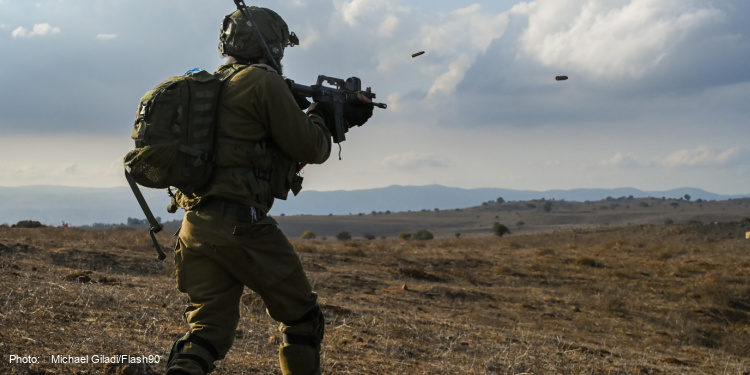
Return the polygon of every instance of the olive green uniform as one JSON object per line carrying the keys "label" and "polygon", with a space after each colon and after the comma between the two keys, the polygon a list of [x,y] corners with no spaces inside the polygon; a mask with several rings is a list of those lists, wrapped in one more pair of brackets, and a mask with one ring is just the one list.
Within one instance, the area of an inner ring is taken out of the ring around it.
{"label": "olive green uniform", "polygon": [[269,315],[281,324],[284,340],[279,352],[283,374],[320,374],[319,351],[323,333],[322,316],[298,255],[272,218],[265,215],[272,205],[274,198],[285,198],[290,189],[298,189],[297,163],[322,163],[330,156],[331,136],[321,117],[304,113],[299,108],[282,77],[270,68],[258,65],[246,66],[237,64],[221,66],[218,70],[243,68],[224,84],[218,115],[216,169],[211,183],[192,200],[178,194],[178,204],[187,210],[179,236],[175,253],[177,288],[188,295],[191,303],[184,315],[191,331],[174,343],[167,374],[203,374],[212,371],[214,360],[222,359],[231,348],[239,318],[239,302],[246,285],[263,299]]}

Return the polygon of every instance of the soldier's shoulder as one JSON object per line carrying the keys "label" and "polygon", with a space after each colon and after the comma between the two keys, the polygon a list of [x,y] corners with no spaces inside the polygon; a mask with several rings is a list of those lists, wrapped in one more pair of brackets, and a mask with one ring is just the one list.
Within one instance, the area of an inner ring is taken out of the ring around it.
{"label": "soldier's shoulder", "polygon": [[258,63],[259,64],[254,64],[250,65],[251,68],[255,68],[262,69],[268,72],[273,73],[277,73],[277,71],[272,67],[266,64]]}

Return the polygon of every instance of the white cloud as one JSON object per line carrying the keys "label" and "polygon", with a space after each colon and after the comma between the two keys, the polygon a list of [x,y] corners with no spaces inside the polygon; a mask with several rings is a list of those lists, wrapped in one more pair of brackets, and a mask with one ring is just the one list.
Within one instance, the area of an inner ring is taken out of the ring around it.
{"label": "white cloud", "polygon": [[[401,83],[395,89],[402,93],[413,92],[427,93],[431,96],[439,93],[446,94],[452,93],[478,55],[486,51],[492,41],[503,35],[508,23],[508,13],[494,14],[485,10],[479,3],[447,13],[425,11],[419,12],[393,1],[375,3],[371,0],[356,0],[341,7],[343,18],[354,25],[366,24],[375,25],[382,44],[372,49],[377,52],[377,72],[392,81]],[[423,56],[412,58],[411,53],[426,51]],[[375,14],[366,13],[377,9]]]}
{"label": "white cloud", "polygon": [[96,37],[97,40],[110,40],[118,37],[118,35],[116,34],[100,34],[96,35]]}
{"label": "white cloud", "polygon": [[402,98],[402,94],[401,94],[397,92],[395,93],[391,93],[387,98],[388,109],[392,111],[398,111],[402,108],[401,103]]}
{"label": "white cloud", "polygon": [[440,168],[448,166],[448,163],[435,156],[431,155],[422,154],[414,152],[407,152],[409,153],[398,154],[389,156],[383,159],[380,164],[386,168],[409,169],[417,169],[427,167],[436,168]]}
{"label": "white cloud", "polygon": [[641,166],[641,164],[630,154],[621,152],[617,152],[612,158],[605,160],[601,161],[598,165],[605,167],[622,167],[629,168]]}
{"label": "white cloud", "polygon": [[20,26],[12,31],[12,35],[14,38],[21,37],[27,37],[46,36],[60,33],[61,29],[57,27],[53,27],[47,23],[42,23],[40,24],[35,24],[31,30],[29,30],[21,26]]}
{"label": "white cloud", "polygon": [[706,26],[722,22],[725,14],[716,9],[691,7],[686,1],[670,0],[657,1],[647,0],[605,0],[599,1],[575,0],[562,2],[558,0],[537,0],[531,5],[514,8],[513,12],[528,15],[528,27],[521,38],[523,50],[546,66],[572,67],[601,76],[606,75],[620,75],[639,77],[660,63],[666,55],[688,35]]}
{"label": "white cloud", "polygon": [[467,70],[471,64],[471,58],[466,54],[461,54],[454,62],[449,65],[448,71],[439,76],[434,82],[428,93],[428,97],[431,97],[438,93],[449,94],[454,92],[457,84],[462,80]]}
{"label": "white cloud", "polygon": [[350,1],[346,1],[337,4],[337,8],[339,8],[344,21],[350,26],[355,27],[359,25],[359,19],[365,15],[375,14],[380,8],[384,7],[388,8],[392,3],[389,1],[367,0],[354,0]]}
{"label": "white cloud", "polygon": [[660,162],[663,166],[670,167],[695,167],[716,166],[729,164],[737,161],[743,152],[741,148],[735,147],[725,150],[721,150],[703,145],[693,149],[684,149],[676,151],[663,158]]}
{"label": "white cloud", "polygon": [[315,45],[320,39],[320,32],[313,28],[308,28],[302,31],[305,31],[301,34],[300,41],[300,45],[294,48],[300,48],[303,50],[312,50]]}
{"label": "white cloud", "polygon": [[394,31],[399,24],[399,20],[397,16],[393,14],[389,14],[381,24],[378,30],[380,35],[388,37],[392,36]]}
{"label": "white cloud", "polygon": [[485,51],[493,39],[501,37],[508,23],[508,17],[505,12],[497,15],[489,14],[483,10],[480,4],[475,4],[468,7],[457,10],[448,15],[441,15],[423,24],[420,35],[424,48],[440,55],[449,56],[458,51],[470,50],[475,51]]}
{"label": "white cloud", "polygon": [[132,146],[132,140],[127,136],[104,136],[80,134],[66,134],[44,135],[10,135],[0,139],[0,186],[14,186],[44,184],[76,186],[92,186],[102,187],[119,186],[125,184],[122,172],[122,157]]}

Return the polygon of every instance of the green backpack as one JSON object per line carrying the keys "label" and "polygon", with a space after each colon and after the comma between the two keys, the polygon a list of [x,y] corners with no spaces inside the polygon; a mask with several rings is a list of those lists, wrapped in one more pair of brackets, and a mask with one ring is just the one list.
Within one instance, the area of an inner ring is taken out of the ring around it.
{"label": "green backpack", "polygon": [[181,76],[170,77],[146,93],[141,99],[137,109],[134,127],[131,136],[135,142],[135,148],[128,152],[124,158],[125,176],[151,226],[150,233],[159,254],[159,259],[164,259],[165,255],[160,248],[154,235],[163,229],[151,212],[137,185],[152,188],[175,188],[190,198],[196,191],[207,184],[212,176],[215,142],[216,112],[223,83],[243,68],[232,68],[213,74],[203,70],[194,69]]}

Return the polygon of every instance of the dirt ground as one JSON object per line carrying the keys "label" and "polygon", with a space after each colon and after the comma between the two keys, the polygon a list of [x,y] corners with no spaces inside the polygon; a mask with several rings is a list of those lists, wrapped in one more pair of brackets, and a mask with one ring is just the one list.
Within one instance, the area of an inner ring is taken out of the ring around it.
{"label": "dirt ground", "polygon": [[[322,355],[325,374],[750,374],[750,240],[745,240],[746,222],[631,225],[521,233],[499,237],[492,235],[405,241],[392,238],[368,240],[293,240],[322,304],[327,323]],[[181,318],[187,299],[175,289],[171,254],[164,263],[157,260],[147,232],[128,230],[93,231],[77,228],[0,229],[0,374],[110,374],[114,367],[105,363],[126,354],[147,361],[157,373],[163,373],[170,344],[187,329]],[[276,358],[279,338],[275,322],[265,315],[262,302],[247,289],[233,348],[214,374],[280,374]],[[175,240],[164,232],[158,238],[168,248]]]}

